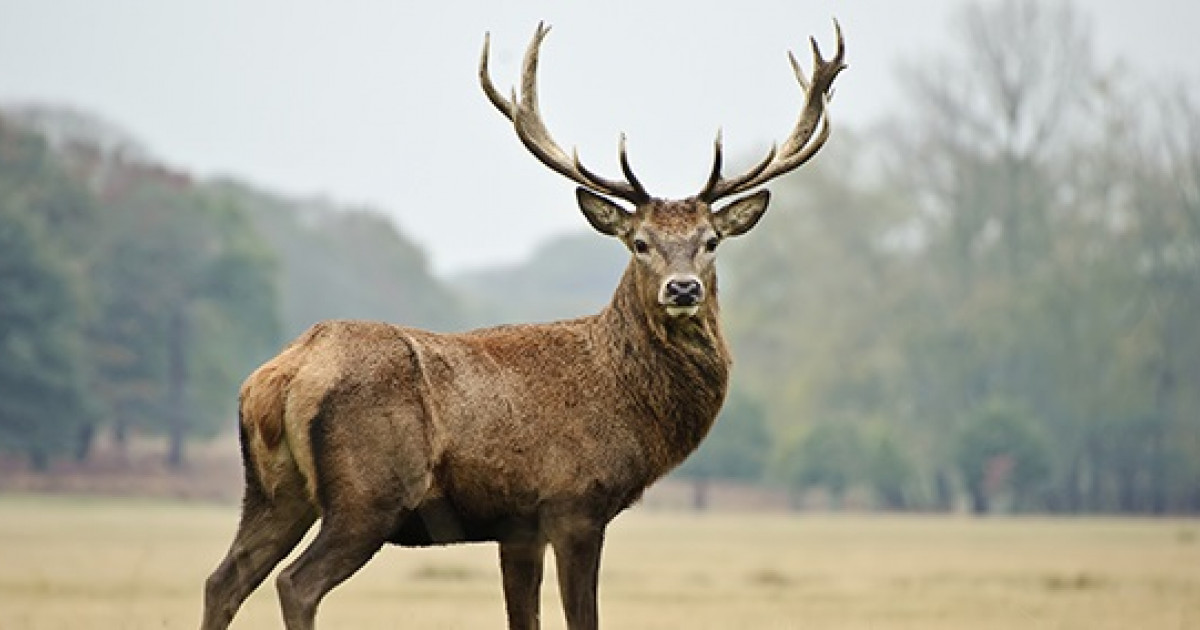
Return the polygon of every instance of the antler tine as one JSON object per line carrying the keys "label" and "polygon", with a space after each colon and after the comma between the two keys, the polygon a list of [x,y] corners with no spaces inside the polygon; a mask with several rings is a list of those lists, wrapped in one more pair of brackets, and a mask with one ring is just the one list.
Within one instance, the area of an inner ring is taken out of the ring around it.
{"label": "antler tine", "polygon": [[478,74],[483,89],[490,102],[509,120],[513,120],[513,105],[515,98],[511,101],[505,98],[495,87],[490,78],[489,67],[490,41],[490,32],[486,32],[484,39],[484,43],[480,59]]}
{"label": "antler tine", "polygon": [[605,191],[635,203],[641,203],[647,201],[651,198],[633,172],[628,159],[625,134],[621,133],[619,141],[619,161],[627,183],[607,179],[592,172],[581,163],[577,149],[573,149],[572,156],[573,165],[577,172],[588,181],[584,183],[590,187]]}
{"label": "antler tine", "polygon": [[[709,177],[703,190],[697,197],[707,202],[711,202],[733,193],[733,189],[744,190],[743,184],[760,175],[774,160],[777,154],[777,148],[773,145],[769,150],[766,156],[746,172],[731,180],[725,180],[721,174],[723,162],[723,154],[722,133],[719,129],[714,144],[714,158]],[[720,192],[728,189],[732,192]]]}
{"label": "antler tine", "polygon": [[489,99],[498,110],[513,122],[517,136],[528,150],[550,169],[588,188],[624,199],[636,204],[646,202],[650,197],[632,172],[626,155],[624,135],[620,144],[620,162],[627,181],[612,180],[600,176],[583,167],[575,150],[569,157],[555,141],[545,125],[540,112],[538,99],[537,74],[540,46],[551,28],[540,22],[523,59],[519,98],[515,89],[511,100],[504,98],[491,82],[488,66],[490,35],[486,35],[479,71],[482,88]]}
{"label": "antler tine", "polygon": [[745,173],[732,179],[721,177],[721,142],[719,134],[716,144],[713,170],[704,188],[696,197],[710,203],[724,197],[746,191],[799,167],[819,151],[828,138],[831,128],[827,106],[833,82],[839,72],[847,67],[844,61],[844,41],[840,25],[835,18],[834,23],[838,50],[831,59],[825,61],[815,38],[810,38],[814,60],[811,80],[806,78],[794,55],[789,51],[788,56],[796,78],[805,94],[805,100],[797,123],[785,141],[777,148],[773,146],[765,158]]}
{"label": "antler tine", "polygon": [[640,182],[634,173],[630,164],[626,148],[626,135],[622,132],[619,138],[619,161],[623,174],[627,181],[640,197],[648,200],[650,196]]}
{"label": "antler tine", "polygon": [[810,84],[805,76],[802,68],[792,51],[789,50],[787,54],[788,58],[793,70],[795,77],[803,90],[807,92],[810,88]]}
{"label": "antler tine", "polygon": [[713,162],[709,177],[702,192],[699,196],[703,198],[706,192],[714,190],[720,181],[723,164],[723,154],[722,129],[718,128],[714,143]]}

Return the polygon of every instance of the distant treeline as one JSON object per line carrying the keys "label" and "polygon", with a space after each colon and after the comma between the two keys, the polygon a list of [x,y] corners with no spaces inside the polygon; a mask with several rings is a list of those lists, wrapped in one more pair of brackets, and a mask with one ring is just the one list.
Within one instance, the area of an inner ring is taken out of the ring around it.
{"label": "distant treeline", "polygon": [[[965,8],[955,23],[956,46],[902,67],[896,114],[870,130],[839,127],[812,167],[775,185],[773,206],[754,235],[722,245],[721,307],[736,359],[733,391],[711,436],[678,475],[695,481],[699,506],[708,480],[737,480],[786,488],[797,503],[913,510],[1200,513],[1200,105],[1185,87],[1140,81],[1129,65],[1098,61],[1079,15],[1067,5],[1004,0]],[[123,135],[82,114],[49,110],[0,112],[0,449],[44,468],[54,457],[85,457],[96,433],[166,435],[170,462],[182,462],[185,442],[231,428],[237,383],[286,339],[323,317],[363,317],[438,329],[583,315],[604,305],[628,257],[618,244],[590,233],[550,241],[525,264],[444,280],[431,275],[425,255],[378,212],[289,199],[232,181],[199,181],[153,162]]]}
{"label": "distant treeline", "polygon": [[900,68],[901,97],[890,120],[858,136],[840,127],[817,166],[785,185],[754,241],[730,246],[724,300],[743,386],[766,405],[778,441],[772,455],[775,474],[791,487],[822,486],[836,497],[866,488],[876,504],[896,508],[943,509],[963,502],[974,511],[1200,512],[1200,102],[1186,84],[1168,85],[1142,80],[1132,63],[1101,62],[1093,52],[1085,21],[1065,3],[1012,0],[967,6],[954,23],[954,47],[942,55],[926,55]]}
{"label": "distant treeline", "polygon": [[70,110],[27,108],[0,112],[0,449],[27,455],[34,468],[44,468],[52,457],[66,455],[85,460],[98,430],[111,430],[120,446],[132,432],[166,435],[170,464],[182,464],[186,440],[231,429],[238,383],[252,368],[313,322],[330,317],[384,318],[440,329],[460,327],[464,316],[452,293],[431,275],[425,255],[379,213],[286,199],[231,181],[201,181],[148,159],[132,140],[97,119]]}

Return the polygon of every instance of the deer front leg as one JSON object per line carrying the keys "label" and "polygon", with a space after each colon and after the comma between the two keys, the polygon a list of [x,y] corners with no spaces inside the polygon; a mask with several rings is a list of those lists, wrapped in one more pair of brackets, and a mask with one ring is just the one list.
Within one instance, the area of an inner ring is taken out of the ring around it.
{"label": "deer front leg", "polygon": [[597,592],[600,561],[604,535],[603,526],[590,525],[570,527],[550,540],[555,552],[559,586],[568,630],[598,630]]}
{"label": "deer front leg", "polygon": [[544,540],[530,542],[504,542],[500,544],[500,558],[506,607],[510,630],[540,630],[540,587],[543,576],[544,557],[546,544]]}

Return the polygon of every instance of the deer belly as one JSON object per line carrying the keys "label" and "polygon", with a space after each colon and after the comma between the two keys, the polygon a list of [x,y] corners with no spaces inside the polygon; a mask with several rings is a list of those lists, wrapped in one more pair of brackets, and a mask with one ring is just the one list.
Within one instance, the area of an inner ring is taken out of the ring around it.
{"label": "deer belly", "polygon": [[482,516],[461,509],[446,497],[439,497],[425,502],[401,521],[389,540],[393,544],[411,547],[443,545],[459,543],[503,541],[535,537],[537,529],[537,517],[532,515],[506,514]]}

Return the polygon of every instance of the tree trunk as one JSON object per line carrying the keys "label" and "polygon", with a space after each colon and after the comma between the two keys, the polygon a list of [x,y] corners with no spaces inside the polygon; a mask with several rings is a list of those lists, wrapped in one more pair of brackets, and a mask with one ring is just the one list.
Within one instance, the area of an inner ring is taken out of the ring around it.
{"label": "tree trunk", "polygon": [[1115,468],[1114,472],[1117,492],[1116,501],[1117,510],[1123,513],[1132,513],[1137,511],[1137,467],[1128,463],[1122,463]]}
{"label": "tree trunk", "polygon": [[1164,514],[1167,509],[1170,480],[1167,469],[1167,433],[1174,410],[1176,378],[1174,373],[1171,354],[1175,336],[1171,334],[1171,327],[1168,321],[1164,331],[1164,353],[1155,383],[1155,417],[1151,429],[1153,433],[1150,440],[1151,453],[1149,459],[1150,488],[1149,511],[1155,514]]}
{"label": "tree trunk", "polygon": [[81,427],[78,435],[74,455],[75,462],[84,462],[90,457],[95,438],[96,428],[95,423],[91,422],[86,422]]}
{"label": "tree trunk", "polygon": [[709,480],[707,476],[703,475],[694,478],[693,485],[692,506],[695,511],[699,512],[703,512],[707,510],[709,506]]}
{"label": "tree trunk", "polygon": [[49,456],[46,450],[37,446],[33,446],[27,452],[31,468],[34,472],[41,473],[47,472],[49,468]]}
{"label": "tree trunk", "polygon": [[990,509],[989,500],[985,490],[981,484],[969,484],[968,491],[971,513],[978,516],[983,516],[988,514]]}
{"label": "tree trunk", "polygon": [[1076,513],[1081,512],[1084,501],[1083,480],[1081,459],[1083,455],[1078,455],[1072,458],[1061,495],[1061,512]]}
{"label": "tree trunk", "polygon": [[935,473],[934,482],[934,508],[938,511],[945,512],[949,512],[953,509],[954,501],[954,493],[952,489],[952,485],[945,471],[940,470]]}
{"label": "tree trunk", "polygon": [[185,443],[188,431],[188,417],[185,398],[187,376],[186,353],[188,324],[184,305],[180,304],[171,313],[168,328],[167,418],[168,422],[168,452],[166,462],[170,469],[179,469],[183,467],[185,459]]}

